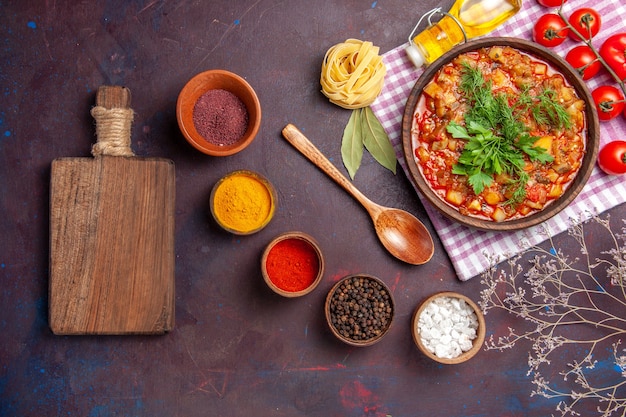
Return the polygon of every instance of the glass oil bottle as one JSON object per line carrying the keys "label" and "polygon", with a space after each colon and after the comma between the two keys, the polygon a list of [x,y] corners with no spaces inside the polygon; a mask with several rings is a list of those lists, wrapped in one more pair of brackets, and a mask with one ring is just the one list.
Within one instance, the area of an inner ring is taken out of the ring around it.
{"label": "glass oil bottle", "polygon": [[[406,49],[407,55],[414,65],[418,68],[431,63],[456,45],[469,39],[489,33],[520,10],[523,0],[456,0],[449,12],[444,12],[439,8],[433,9],[422,16],[409,36],[409,44]],[[415,34],[425,20],[428,22],[428,26],[422,32]],[[438,16],[442,16],[439,21],[433,24],[432,19]]]}

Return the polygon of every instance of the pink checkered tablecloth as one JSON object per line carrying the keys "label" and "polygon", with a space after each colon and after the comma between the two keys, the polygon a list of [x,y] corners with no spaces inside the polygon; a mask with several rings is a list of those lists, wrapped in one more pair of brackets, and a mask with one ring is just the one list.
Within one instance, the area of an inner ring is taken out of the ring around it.
{"label": "pink checkered tablecloth", "polygon": [[[472,229],[449,220],[436,211],[419,193],[414,185],[443,244],[453,264],[459,279],[465,281],[483,272],[491,265],[486,255],[500,256],[502,260],[522,252],[530,245],[541,243],[547,237],[542,231],[545,227],[552,236],[566,230],[573,221],[584,221],[593,214],[605,211],[626,201],[626,181],[624,177],[607,176],[596,167],[584,189],[570,205],[555,217],[535,227],[515,232],[488,232]],[[410,179],[402,151],[401,124],[406,100],[423,69],[416,70],[408,59],[404,50],[408,43],[392,50],[383,55],[387,70],[383,91],[371,108],[383,125],[396,151],[400,165]],[[599,0],[591,4],[586,0],[569,0],[564,7],[565,14],[583,6],[592,7],[600,13],[603,19],[600,32],[592,42],[598,48],[606,38],[613,34],[626,31],[624,24],[626,5],[623,0]],[[537,4],[535,0],[523,0],[523,9],[488,36],[506,36],[530,39],[533,25],[539,16],[551,10]],[[626,119],[620,116],[609,122],[601,123],[601,146],[613,139],[626,139]],[[587,83],[590,90],[602,84],[612,83],[610,76],[603,72]],[[553,50],[562,57],[577,43],[568,39]]]}

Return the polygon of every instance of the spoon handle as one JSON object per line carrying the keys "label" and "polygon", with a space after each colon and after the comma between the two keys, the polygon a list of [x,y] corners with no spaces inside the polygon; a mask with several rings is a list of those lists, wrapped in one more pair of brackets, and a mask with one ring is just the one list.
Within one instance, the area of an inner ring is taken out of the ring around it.
{"label": "spoon handle", "polygon": [[355,187],[309,140],[297,127],[292,124],[288,124],[282,131],[283,137],[314,164],[323,171],[349,193],[365,207],[372,217],[380,211],[377,205],[370,200]]}

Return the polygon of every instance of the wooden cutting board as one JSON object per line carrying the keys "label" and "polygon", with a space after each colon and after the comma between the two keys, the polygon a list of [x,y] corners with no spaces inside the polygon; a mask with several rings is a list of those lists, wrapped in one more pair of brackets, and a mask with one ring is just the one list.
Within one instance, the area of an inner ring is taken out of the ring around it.
{"label": "wooden cutting board", "polygon": [[53,161],[51,166],[49,320],[53,333],[62,335],[111,334],[159,334],[172,330],[174,323],[174,236],[175,172],[173,162],[167,159],[134,157],[130,148],[130,127],[132,120],[129,89],[117,86],[102,86],[98,92],[92,114],[96,120],[97,141],[92,150],[93,158],[60,158]]}

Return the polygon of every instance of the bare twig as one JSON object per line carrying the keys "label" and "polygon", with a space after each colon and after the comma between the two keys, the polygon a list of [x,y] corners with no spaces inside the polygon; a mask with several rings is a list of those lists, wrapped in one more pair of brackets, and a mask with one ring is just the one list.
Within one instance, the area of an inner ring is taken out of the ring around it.
{"label": "bare twig", "polygon": [[[510,326],[504,335],[493,335],[485,342],[486,350],[499,350],[510,349],[523,340],[533,342],[528,357],[528,373],[536,387],[530,395],[561,399],[556,409],[559,416],[578,416],[582,402],[595,401],[598,415],[604,417],[617,415],[626,417],[626,349],[620,349],[621,338],[626,334],[626,292],[624,281],[626,274],[626,225],[618,233],[611,231],[609,215],[603,219],[596,215],[586,223],[573,222],[567,232],[580,249],[580,257],[570,258],[559,249],[546,229],[547,245],[531,247],[524,253],[497,265],[495,257],[491,259],[493,266],[481,275],[481,282],[485,287],[481,293],[480,305],[484,313],[497,310],[516,316],[531,324],[530,330],[518,331]],[[544,370],[566,348],[580,356],[566,365],[566,369],[560,373],[569,387],[564,390],[544,376]],[[611,249],[600,252],[601,258],[590,255],[585,229],[599,224],[600,233],[594,227],[594,239],[607,243]],[[618,373],[607,383],[606,367],[601,371],[596,368],[598,361],[614,363],[610,369]],[[607,346],[612,346],[612,357],[606,358]],[[528,260],[529,268],[524,268],[520,263]]]}

